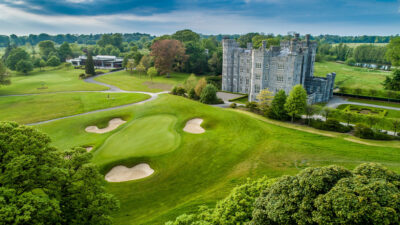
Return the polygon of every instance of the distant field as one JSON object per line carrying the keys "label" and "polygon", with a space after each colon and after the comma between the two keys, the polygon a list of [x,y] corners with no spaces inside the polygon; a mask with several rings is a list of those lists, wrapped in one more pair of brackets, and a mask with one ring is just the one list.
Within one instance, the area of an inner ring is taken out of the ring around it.
{"label": "distant field", "polygon": [[337,76],[336,75],[335,85],[339,87],[357,88],[366,89],[384,90],[382,83],[385,79],[392,72],[374,70],[365,68],[355,67],[349,66],[345,64],[341,64],[334,62],[315,62],[314,74],[317,76],[324,77],[329,73],[336,72]]}
{"label": "distant field", "polygon": [[170,74],[170,79],[165,76],[155,76],[152,80],[146,75],[140,75],[135,71],[133,74],[128,71],[121,71],[106,76],[102,76],[95,78],[95,80],[116,86],[124,90],[131,91],[136,91],[155,92],[153,93],[164,91],[168,91],[172,89],[176,84],[181,84],[188,78],[190,74],[182,73],[178,73],[174,72]]}
{"label": "distant field", "polygon": [[[389,43],[342,43],[350,47],[354,48],[361,45],[370,45],[381,46],[385,46]],[[338,43],[337,44],[333,44],[331,45],[336,46],[340,44]]]}
{"label": "distant field", "polygon": [[23,124],[37,122],[86,112],[101,109],[142,101],[149,98],[150,95],[130,93],[64,93],[62,94],[47,94],[23,96],[14,96],[0,97],[0,108],[5,110],[0,110],[0,116],[1,120],[15,121]]}
{"label": "distant field", "polygon": [[45,68],[45,71],[41,71],[37,69],[25,75],[12,72],[11,85],[3,86],[0,87],[0,95],[24,94],[33,93],[47,93],[51,92],[74,91],[84,91],[107,90],[106,87],[95,84],[87,83],[80,79],[79,78],[79,74],[83,73],[83,70],[74,69],[73,67],[67,68],[61,66],[58,68]]}

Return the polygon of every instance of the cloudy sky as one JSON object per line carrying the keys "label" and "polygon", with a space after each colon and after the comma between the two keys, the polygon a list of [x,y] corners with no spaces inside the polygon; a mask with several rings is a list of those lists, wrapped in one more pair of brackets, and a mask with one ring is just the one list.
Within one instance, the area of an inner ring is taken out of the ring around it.
{"label": "cloudy sky", "polygon": [[302,33],[323,34],[358,35],[388,35],[400,33],[400,2],[396,0],[0,0],[0,34],[11,34],[48,33],[52,34],[63,33],[98,33],[121,32],[125,33],[138,32],[158,35],[172,33],[177,30],[187,28],[205,34],[240,34],[250,32],[259,32],[281,34],[285,34],[290,31],[296,31]]}

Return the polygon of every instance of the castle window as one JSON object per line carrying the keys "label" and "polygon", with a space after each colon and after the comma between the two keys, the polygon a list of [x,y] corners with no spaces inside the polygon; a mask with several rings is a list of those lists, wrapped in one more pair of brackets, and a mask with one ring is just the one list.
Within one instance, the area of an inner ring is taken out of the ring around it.
{"label": "castle window", "polygon": [[284,79],[283,76],[277,76],[276,79],[278,82],[283,82]]}
{"label": "castle window", "polygon": [[249,79],[247,77],[246,79],[246,85],[250,84],[249,83]]}
{"label": "castle window", "polygon": [[247,63],[250,63],[250,59],[247,59]]}
{"label": "castle window", "polygon": [[245,93],[248,93],[248,87],[245,88]]}
{"label": "castle window", "polygon": [[283,70],[284,69],[284,65],[282,64],[278,64],[278,70]]}
{"label": "castle window", "polygon": [[246,71],[248,72],[246,73],[250,73],[250,69],[248,67]]}
{"label": "castle window", "polygon": [[264,78],[265,81],[269,80],[268,79],[268,75],[265,75]]}
{"label": "castle window", "polygon": [[243,72],[243,68],[241,66],[240,71],[241,72]]}
{"label": "castle window", "polygon": [[265,69],[269,69],[269,64],[266,64],[265,67]]}
{"label": "castle window", "polygon": [[255,78],[258,80],[261,78],[261,74],[257,73],[256,74]]}
{"label": "castle window", "polygon": [[261,63],[256,63],[256,68],[261,68]]}
{"label": "castle window", "polygon": [[243,78],[241,76],[239,79],[239,83],[242,84],[243,82]]}
{"label": "castle window", "polygon": [[256,84],[254,87],[254,89],[256,93],[260,92],[260,85]]}

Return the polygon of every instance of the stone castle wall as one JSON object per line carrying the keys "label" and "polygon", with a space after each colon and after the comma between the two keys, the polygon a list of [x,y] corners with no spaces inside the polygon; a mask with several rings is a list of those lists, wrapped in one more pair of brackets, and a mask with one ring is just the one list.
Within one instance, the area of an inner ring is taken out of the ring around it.
{"label": "stone castle wall", "polygon": [[249,101],[257,101],[257,96],[260,91],[267,88],[274,93],[282,89],[288,94],[296,84],[302,84],[308,92],[311,103],[322,102],[326,102],[332,97],[335,74],[328,74],[326,78],[313,77],[313,70],[317,45],[315,42],[310,42],[308,34],[305,41],[300,41],[297,34],[296,37],[290,41],[282,41],[280,46],[272,46],[267,50],[265,40],[259,49],[253,49],[252,45],[248,44],[247,48],[240,48],[238,44],[235,40],[223,39],[223,63],[222,90],[232,92],[245,93],[249,95]]}

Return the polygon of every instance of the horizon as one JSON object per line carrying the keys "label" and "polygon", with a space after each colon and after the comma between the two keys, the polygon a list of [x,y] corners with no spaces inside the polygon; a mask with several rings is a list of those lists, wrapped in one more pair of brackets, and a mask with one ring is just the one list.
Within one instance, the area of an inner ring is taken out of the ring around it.
{"label": "horizon", "polygon": [[398,35],[397,29],[400,25],[400,3],[396,0],[366,1],[360,2],[353,0],[348,1],[284,0],[235,0],[231,1],[223,0],[212,1],[208,0],[185,1],[181,0],[154,1],[150,2],[142,0],[122,0],[117,2],[109,0],[63,0],[55,3],[49,0],[0,0],[0,29],[2,35],[8,35],[15,34],[19,36],[44,33],[51,34],[93,34],[116,33],[144,33],[157,36],[165,34],[171,34],[178,30],[187,29],[206,35],[243,34],[251,32],[268,33],[285,35],[289,32],[295,31],[301,34],[322,35],[358,36],[369,35],[385,36]]}

